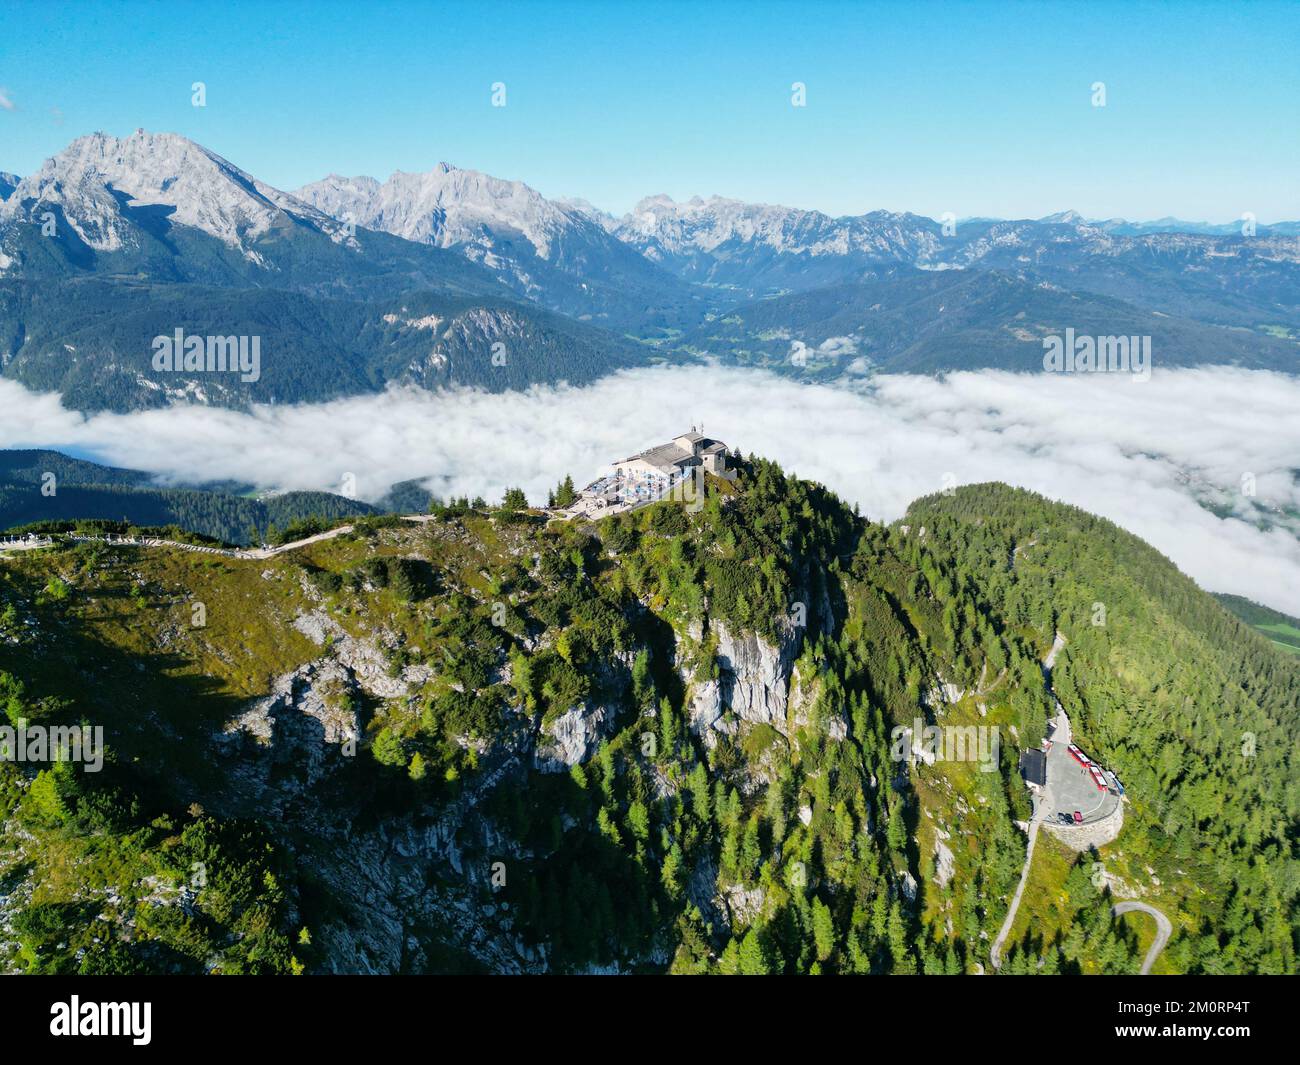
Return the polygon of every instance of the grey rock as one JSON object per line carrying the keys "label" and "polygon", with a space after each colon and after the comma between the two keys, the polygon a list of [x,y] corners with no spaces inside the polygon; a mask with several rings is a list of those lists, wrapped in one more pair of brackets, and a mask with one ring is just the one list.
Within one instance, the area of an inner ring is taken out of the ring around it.
{"label": "grey rock", "polygon": [[542,772],[563,772],[591,756],[607,733],[616,715],[612,708],[597,704],[585,703],[561,714],[543,727],[534,756],[534,764]]}
{"label": "grey rock", "polygon": [[800,642],[800,632],[786,619],[780,619],[777,645],[773,645],[753,633],[734,633],[721,621],[713,626],[718,638],[717,654],[722,702],[742,720],[754,724],[767,724],[785,734],[791,672]]}

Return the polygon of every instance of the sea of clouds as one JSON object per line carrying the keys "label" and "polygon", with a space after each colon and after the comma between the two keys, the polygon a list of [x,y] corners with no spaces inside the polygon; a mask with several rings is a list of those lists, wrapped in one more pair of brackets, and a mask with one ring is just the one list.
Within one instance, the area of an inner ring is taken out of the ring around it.
{"label": "sea of clouds", "polygon": [[900,518],[911,500],[951,485],[1000,479],[1106,516],[1152,543],[1208,590],[1239,593],[1297,615],[1300,607],[1300,378],[1227,368],[1166,370],[1141,383],[1123,375],[1032,375],[985,371],[934,377],[885,376],[845,385],[810,385],[755,370],[712,367],[635,369],[584,387],[547,387],[514,394],[403,389],[316,405],[260,407],[246,413],[199,407],[87,416],[62,408],[59,399],[0,379],[0,446],[65,449],[106,463],[152,471],[165,483],[232,479],[267,489],[339,489],[354,482],[358,497],[376,500],[393,482],[422,477],[434,493],[499,499],[505,487],[519,485],[537,502],[567,473],[581,486],[622,457],[697,426],[745,452],[765,455],[800,475],[822,481],[875,520]]}

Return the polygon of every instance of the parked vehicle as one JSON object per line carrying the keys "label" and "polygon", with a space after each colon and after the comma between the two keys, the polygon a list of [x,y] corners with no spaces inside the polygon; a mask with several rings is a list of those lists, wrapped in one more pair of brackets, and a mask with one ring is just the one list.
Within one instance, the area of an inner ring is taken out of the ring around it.
{"label": "parked vehicle", "polygon": [[1081,812],[1077,810],[1073,812],[1073,822],[1076,824],[1082,824],[1083,818]]}

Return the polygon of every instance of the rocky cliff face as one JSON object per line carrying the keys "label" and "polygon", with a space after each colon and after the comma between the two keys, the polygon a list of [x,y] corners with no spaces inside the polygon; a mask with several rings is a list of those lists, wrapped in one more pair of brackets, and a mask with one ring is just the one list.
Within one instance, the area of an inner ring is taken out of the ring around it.
{"label": "rocky cliff face", "polygon": [[[291,811],[309,841],[294,856],[338,897],[365,900],[365,905],[313,932],[328,958],[324,968],[337,972],[416,972],[428,967],[426,928],[437,927],[442,941],[495,972],[546,972],[547,951],[524,944],[515,931],[508,905],[495,899],[492,878],[497,867],[508,875],[531,855],[484,811],[482,804],[493,788],[523,784],[529,769],[558,774],[593,757],[602,741],[615,730],[622,705],[616,693],[626,680],[633,651],[612,662],[595,695],[543,725],[516,710],[480,759],[481,772],[470,789],[431,818],[423,810],[371,822],[349,806],[319,801],[322,794],[332,794],[332,775],[346,769],[346,746],[363,731],[351,697],[399,698],[407,685],[381,668],[381,649],[347,637],[320,614],[305,614],[295,625],[325,649],[322,658],[278,680],[272,695],[255,703],[229,724],[219,741],[239,779],[238,792],[255,798],[264,810]],[[692,728],[708,742],[719,733],[735,734],[742,724],[767,724],[785,734],[792,716],[804,717],[811,686],[792,683],[803,631],[786,622],[775,641],[715,624],[717,679],[694,684],[688,704]],[[712,909],[719,902],[701,883],[699,893]]]}
{"label": "rocky cliff face", "polygon": [[336,659],[326,659],[306,665],[276,680],[271,695],[259,700],[228,724],[217,740],[217,750],[234,760],[244,802],[250,809],[283,809],[291,793],[270,783],[276,768],[292,765],[303,788],[310,788],[328,774],[337,759],[356,752],[362,729],[353,698],[358,689],[354,675]]}
{"label": "rocky cliff face", "polygon": [[544,772],[563,772],[593,755],[603,736],[607,734],[617,711],[611,707],[585,701],[544,725],[534,755],[534,766]]}
{"label": "rocky cliff face", "polygon": [[[517,973],[546,970],[545,951],[529,947],[514,932],[508,905],[494,898],[493,862],[508,872],[527,853],[480,809],[486,794],[512,776],[523,778],[535,758],[536,721],[514,709],[480,757],[481,774],[458,798],[434,811],[419,809],[379,818],[367,815],[342,783],[365,732],[358,705],[365,700],[401,699],[427,678],[429,666],[409,667],[396,677],[388,670],[382,634],[373,640],[353,639],[322,611],[302,614],[293,625],[323,648],[321,657],[275,680],[271,695],[258,700],[229,722],[213,743],[229,780],[227,814],[255,815],[269,824],[292,823],[296,832],[280,842],[336,897],[359,904],[313,932],[328,971],[374,973],[422,971],[429,966],[427,929],[437,927],[442,942],[495,972]],[[539,761],[581,760],[594,752],[601,726],[614,715],[604,707],[583,707],[563,716]]]}
{"label": "rocky cliff face", "polygon": [[791,673],[801,640],[801,631],[783,619],[779,626],[777,642],[773,644],[752,633],[737,633],[721,622],[715,625],[718,641],[717,657],[721,700],[740,720],[756,724],[767,724],[782,732],[786,732],[786,714]]}
{"label": "rocky cliff face", "polygon": [[299,614],[292,625],[321,648],[321,657],[275,680],[271,694],[250,704],[213,739],[229,780],[227,814],[241,814],[295,826],[294,838],[280,841],[336,897],[365,903],[312,932],[331,972],[418,972],[430,968],[428,929],[437,928],[440,942],[496,973],[544,972],[548,967],[546,949],[528,946],[516,933],[509,904],[498,898],[494,875],[513,876],[533,856],[483,809],[486,798],[499,786],[524,788],[530,769],[557,774],[591,758],[617,725],[636,650],[617,654],[594,680],[593,696],[544,724],[520,707],[512,707],[491,740],[481,746],[476,777],[457,798],[440,806],[373,818],[343,782],[366,732],[359,704],[404,699],[419,689],[433,671],[426,665],[406,666],[399,674],[389,669],[384,631],[363,640],[350,635],[322,609]]}
{"label": "rocky cliff face", "polygon": [[720,682],[710,679],[696,684],[692,690],[691,697],[687,705],[688,719],[691,730],[704,739],[711,748],[716,741],[716,733],[727,733],[734,730],[724,719],[725,707],[722,698]]}
{"label": "rocky cliff face", "polygon": [[512,974],[547,971],[546,949],[530,947],[517,936],[509,904],[496,898],[493,875],[519,875],[519,864],[530,856],[478,808],[488,791],[512,775],[521,774],[527,766],[514,751],[502,758],[473,789],[431,822],[418,814],[382,821],[364,830],[335,826],[332,840],[316,836],[311,847],[298,855],[298,860],[340,897],[360,904],[321,927],[315,938],[326,949],[326,971],[378,973],[419,972],[430,968],[428,929],[437,928],[442,942],[494,972]]}
{"label": "rocky cliff face", "polygon": [[[712,622],[712,632],[716,639],[716,679],[694,680],[683,678],[691,687],[686,709],[690,728],[711,747],[719,734],[735,735],[740,721],[752,725],[767,724],[783,734],[788,732],[788,713],[794,664],[802,644],[803,629],[787,619],[782,619],[778,626],[777,640],[773,642],[755,633],[736,630],[721,621]],[[687,635],[687,641],[698,642],[703,632],[697,627]]]}

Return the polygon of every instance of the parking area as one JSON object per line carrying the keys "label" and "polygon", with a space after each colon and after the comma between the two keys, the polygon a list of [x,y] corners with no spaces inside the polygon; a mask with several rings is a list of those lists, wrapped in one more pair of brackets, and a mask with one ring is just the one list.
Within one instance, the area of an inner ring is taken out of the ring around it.
{"label": "parking area", "polygon": [[1073,823],[1073,812],[1078,811],[1082,816],[1082,824],[1089,824],[1109,817],[1121,800],[1112,788],[1100,790],[1089,771],[1071,756],[1067,742],[1058,741],[1053,743],[1047,755],[1047,782],[1052,801],[1051,808],[1044,810],[1043,815],[1046,820],[1061,822],[1060,814],[1068,815]]}

